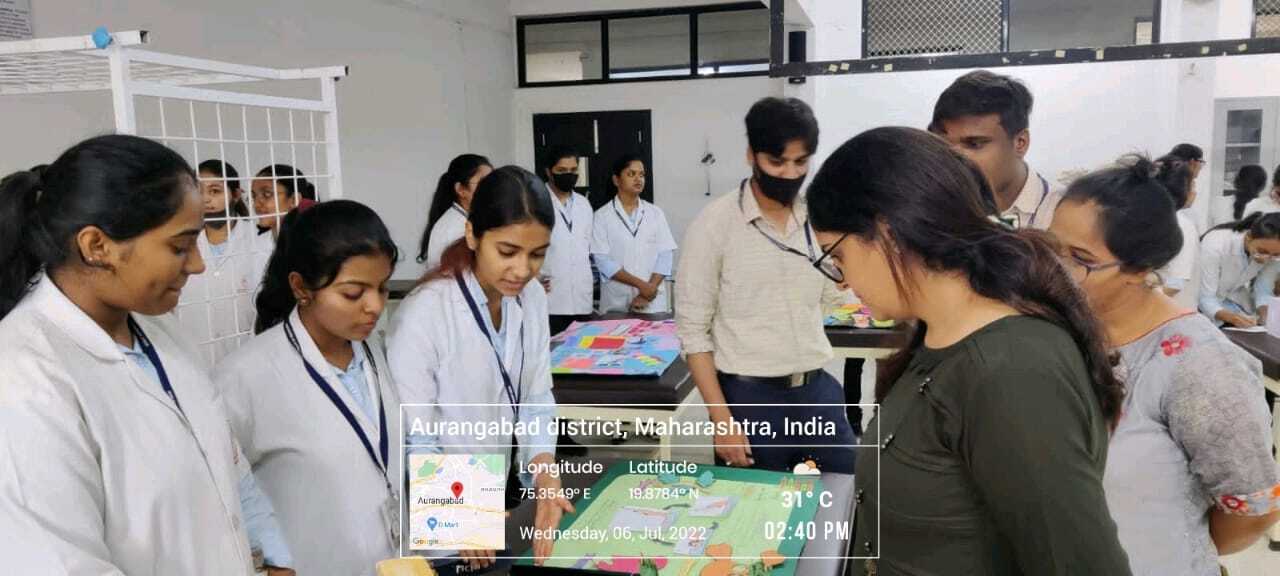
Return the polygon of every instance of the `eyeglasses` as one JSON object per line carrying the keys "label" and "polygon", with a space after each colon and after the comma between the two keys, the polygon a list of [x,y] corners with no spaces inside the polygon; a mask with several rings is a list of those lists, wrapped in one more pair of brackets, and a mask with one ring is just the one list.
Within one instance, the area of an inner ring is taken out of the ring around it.
{"label": "eyeglasses", "polygon": [[826,250],[817,259],[812,261],[814,267],[830,280],[838,284],[845,282],[842,269],[832,261],[831,255],[836,248],[848,237],[848,232],[842,236]]}
{"label": "eyeglasses", "polygon": [[1070,268],[1081,269],[1085,271],[1080,281],[1087,279],[1090,274],[1096,272],[1116,267],[1121,266],[1122,262],[1118,261],[1102,264],[1090,264],[1079,261],[1076,257],[1068,255],[1059,256],[1064,264]]}

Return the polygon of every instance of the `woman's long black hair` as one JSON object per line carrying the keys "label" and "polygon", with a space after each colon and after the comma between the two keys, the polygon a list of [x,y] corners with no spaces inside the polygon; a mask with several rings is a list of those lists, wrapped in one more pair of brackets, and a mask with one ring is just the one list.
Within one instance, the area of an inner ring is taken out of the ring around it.
{"label": "woman's long black hair", "polygon": [[[913,128],[888,127],[869,130],[846,142],[826,160],[807,191],[810,222],[816,230],[847,233],[885,246],[894,279],[903,295],[914,292],[903,275],[908,260],[931,270],[963,273],[973,291],[986,298],[1001,301],[1027,315],[1042,318],[1069,332],[1084,358],[1101,411],[1111,426],[1118,420],[1124,388],[1115,376],[1099,323],[1091,313],[1085,297],[1061,263],[1047,233],[1033,230],[1013,230],[993,220],[990,188],[979,170],[936,136]],[[882,401],[923,343],[928,326],[920,321],[907,347],[888,359],[877,383],[877,401]]]}
{"label": "woman's long black hair", "polygon": [[290,273],[297,272],[307,287],[313,290],[323,289],[335,280],[344,263],[353,256],[382,255],[389,257],[393,268],[399,257],[399,252],[387,228],[376,212],[364,205],[350,200],[334,200],[319,203],[304,211],[292,210],[284,218],[281,231],[267,267],[262,288],[256,299],[257,318],[255,324],[255,333],[260,333],[284,321],[297,303],[289,282]]}
{"label": "woman's long black hair", "polygon": [[6,316],[26,294],[40,271],[52,272],[67,264],[73,258],[83,258],[74,244],[76,235],[87,226],[99,227],[108,237],[118,241],[132,239],[169,221],[181,207],[186,193],[195,193],[196,174],[180,154],[159,143],[135,136],[107,135],[82,141],[64,152],[50,165],[11,174],[0,180],[0,318]]}
{"label": "woman's long black hair", "polygon": [[430,236],[438,221],[450,208],[457,200],[455,185],[460,184],[467,187],[470,180],[481,167],[487,166],[492,167],[489,160],[483,156],[475,154],[463,154],[454,158],[450,163],[447,170],[439,179],[428,214],[428,219],[420,240],[417,262],[422,263],[426,261],[429,250]]}

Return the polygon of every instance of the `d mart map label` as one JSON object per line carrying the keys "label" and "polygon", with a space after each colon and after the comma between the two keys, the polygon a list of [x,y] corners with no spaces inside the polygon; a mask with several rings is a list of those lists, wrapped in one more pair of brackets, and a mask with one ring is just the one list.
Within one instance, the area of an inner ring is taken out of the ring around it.
{"label": "d mart map label", "polygon": [[505,550],[505,521],[504,496],[507,473],[507,459],[501,454],[472,455],[454,454],[414,454],[409,456],[408,464],[410,473],[409,496],[409,541],[411,550],[419,551],[440,550]]}

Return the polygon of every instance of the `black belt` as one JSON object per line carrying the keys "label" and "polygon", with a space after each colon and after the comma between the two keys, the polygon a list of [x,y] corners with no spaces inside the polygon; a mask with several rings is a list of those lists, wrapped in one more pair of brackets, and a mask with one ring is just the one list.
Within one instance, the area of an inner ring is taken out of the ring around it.
{"label": "black belt", "polygon": [[815,369],[807,372],[783,376],[771,377],[762,377],[731,374],[717,371],[717,374],[720,380],[733,379],[747,383],[774,386],[782,388],[793,388],[806,385],[818,376],[822,371],[822,369]]}

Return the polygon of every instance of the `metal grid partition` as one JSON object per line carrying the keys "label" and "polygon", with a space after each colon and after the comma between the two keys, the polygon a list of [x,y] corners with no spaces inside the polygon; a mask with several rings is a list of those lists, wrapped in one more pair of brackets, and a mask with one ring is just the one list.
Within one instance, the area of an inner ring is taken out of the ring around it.
{"label": "metal grid partition", "polygon": [[1280,37],[1280,0],[1254,0],[1254,26],[1253,31],[1254,37]]}
{"label": "metal grid partition", "polygon": [[946,0],[935,2],[924,2],[908,0],[865,0],[864,5],[864,57],[874,57],[987,53],[1004,51],[1005,47],[1006,6],[1004,0]]}
{"label": "metal grid partition", "polygon": [[[259,233],[259,226],[278,226],[279,219],[302,198],[327,199],[342,197],[336,82],[346,75],[346,68],[277,69],[226,63],[141,50],[149,35],[140,31],[103,35],[0,42],[0,95],[108,91],[112,97],[116,133],[135,134],[162,142],[182,154],[193,167],[214,160],[215,170],[200,170],[199,183],[205,203],[207,229],[198,240],[207,271],[190,278],[174,315],[197,343],[210,365],[231,352],[251,335],[255,318],[253,301],[274,244],[273,232]],[[316,92],[315,99],[267,95],[272,84],[308,82]],[[206,86],[239,82],[234,90]],[[210,243],[210,228],[215,236],[225,235],[224,242]]]}

